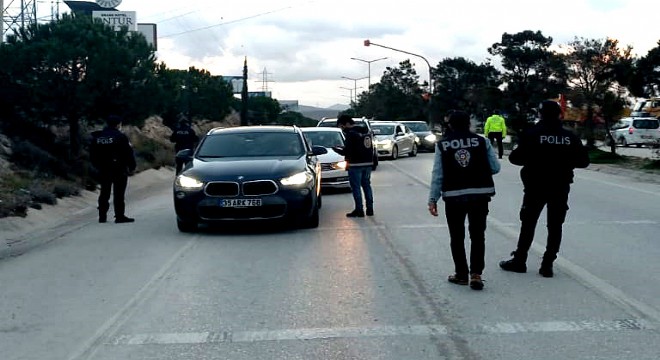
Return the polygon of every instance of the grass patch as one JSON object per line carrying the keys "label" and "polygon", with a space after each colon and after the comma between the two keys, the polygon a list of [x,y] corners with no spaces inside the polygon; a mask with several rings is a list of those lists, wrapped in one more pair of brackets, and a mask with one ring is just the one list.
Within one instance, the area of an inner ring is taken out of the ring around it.
{"label": "grass patch", "polygon": [[660,160],[656,160],[648,160],[647,163],[642,166],[643,169],[648,170],[653,170],[660,171]]}
{"label": "grass patch", "polygon": [[623,163],[627,161],[627,157],[626,157],[597,149],[589,150],[589,156],[591,163],[598,164],[619,164]]}

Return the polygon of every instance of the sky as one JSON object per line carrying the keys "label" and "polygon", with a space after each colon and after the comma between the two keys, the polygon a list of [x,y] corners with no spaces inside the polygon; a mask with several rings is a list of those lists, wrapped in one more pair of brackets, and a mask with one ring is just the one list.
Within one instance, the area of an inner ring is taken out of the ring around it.
{"label": "sky", "polygon": [[[337,104],[349,104],[351,95],[367,90],[368,82],[377,83],[386,67],[397,67],[400,62],[410,58],[422,82],[428,79],[429,68],[423,59],[377,46],[363,46],[367,38],[373,43],[424,56],[433,67],[445,58],[464,57],[480,63],[491,57],[486,50],[493,44],[500,41],[503,33],[515,33],[526,30],[538,30],[554,39],[554,44],[565,44],[577,37],[597,39],[616,38],[623,45],[631,45],[635,54],[642,56],[657,45],[660,35],[654,23],[654,16],[660,13],[660,0],[556,0],[552,1],[514,0],[419,0],[410,2],[386,0],[279,0],[275,1],[253,0],[123,0],[117,9],[123,11],[136,11],[138,23],[156,23],[158,28],[158,59],[172,69],[185,69],[191,66],[206,69],[214,75],[241,75],[244,57],[248,62],[250,91],[269,90],[277,100],[298,100],[301,105],[327,107]],[[384,58],[368,64],[351,58],[368,61]]]}

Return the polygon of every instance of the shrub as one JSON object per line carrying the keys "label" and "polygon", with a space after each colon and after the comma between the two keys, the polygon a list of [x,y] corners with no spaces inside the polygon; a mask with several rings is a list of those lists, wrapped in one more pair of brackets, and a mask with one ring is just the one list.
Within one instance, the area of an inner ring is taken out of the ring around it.
{"label": "shrub", "polygon": [[60,198],[72,196],[76,196],[80,195],[80,190],[77,184],[66,182],[57,182],[53,187],[52,193],[58,198]]}

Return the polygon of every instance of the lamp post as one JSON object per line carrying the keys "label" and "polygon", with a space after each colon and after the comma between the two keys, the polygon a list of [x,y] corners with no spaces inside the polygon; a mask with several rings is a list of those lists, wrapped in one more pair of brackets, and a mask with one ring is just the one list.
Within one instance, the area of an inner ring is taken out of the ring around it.
{"label": "lamp post", "polygon": [[374,62],[387,59],[387,57],[371,60],[366,60],[358,58],[351,57],[350,59],[363,62],[368,64],[368,89],[369,93],[371,89],[370,86],[371,74],[370,67],[372,62]]}
{"label": "lamp post", "polygon": [[341,78],[354,81],[354,89],[355,97],[357,97],[357,81],[361,80],[366,79],[366,77],[358,78],[352,78],[344,76],[341,77]]}
{"label": "lamp post", "polygon": [[431,104],[433,94],[432,75],[432,68],[428,60],[424,56],[406,51],[394,48],[379,44],[374,43],[367,39],[368,40],[364,40],[364,46],[376,46],[407,54],[418,57],[425,61],[429,69],[429,125],[433,126],[433,118],[431,112],[432,109]]}
{"label": "lamp post", "polygon": [[350,99],[351,104],[353,101],[353,88],[345,87],[340,87],[341,89],[348,90],[350,95],[349,97]]}

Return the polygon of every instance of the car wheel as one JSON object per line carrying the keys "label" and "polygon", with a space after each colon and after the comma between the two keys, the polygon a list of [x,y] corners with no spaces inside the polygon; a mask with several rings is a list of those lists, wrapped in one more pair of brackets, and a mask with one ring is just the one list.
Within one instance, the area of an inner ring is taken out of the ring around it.
{"label": "car wheel", "polygon": [[317,200],[317,208],[320,209],[322,208],[322,196],[323,195],[319,194]]}
{"label": "car wheel", "polygon": [[398,157],[398,146],[396,145],[395,144],[392,150],[391,159],[392,160],[396,160]]}
{"label": "car wheel", "polygon": [[178,229],[180,232],[189,233],[195,232],[197,229],[197,223],[193,222],[184,221],[178,218],[177,219],[177,225]]}
{"label": "car wheel", "polygon": [[417,156],[418,150],[416,143],[415,145],[414,143],[411,151],[409,154],[410,157],[414,157]]}
{"label": "car wheel", "polygon": [[318,206],[314,208],[314,209],[311,216],[308,218],[304,219],[303,224],[303,228],[309,228],[307,229],[316,228],[319,226],[319,208]]}
{"label": "car wheel", "polygon": [[622,138],[621,136],[620,141],[621,146],[626,147],[628,147],[629,146],[626,139],[623,136]]}

